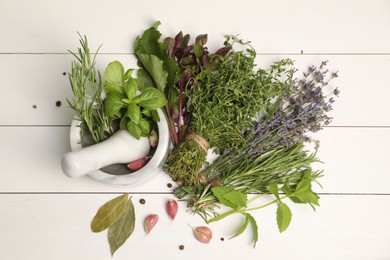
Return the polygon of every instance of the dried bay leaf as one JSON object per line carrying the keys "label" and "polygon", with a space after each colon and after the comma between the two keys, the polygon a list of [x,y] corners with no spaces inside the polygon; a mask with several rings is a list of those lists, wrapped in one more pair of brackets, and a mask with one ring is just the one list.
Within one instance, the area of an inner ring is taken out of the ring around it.
{"label": "dried bay leaf", "polygon": [[91,230],[94,232],[100,232],[106,229],[118,221],[123,214],[124,213],[128,198],[128,194],[124,194],[120,196],[113,199],[109,201],[99,208],[91,223]]}
{"label": "dried bay leaf", "polygon": [[118,221],[113,224],[108,230],[108,239],[110,246],[111,254],[112,256],[119,247],[121,247],[134,231],[136,217],[135,216],[135,211],[134,206],[130,198],[126,203],[125,211],[124,212]]}

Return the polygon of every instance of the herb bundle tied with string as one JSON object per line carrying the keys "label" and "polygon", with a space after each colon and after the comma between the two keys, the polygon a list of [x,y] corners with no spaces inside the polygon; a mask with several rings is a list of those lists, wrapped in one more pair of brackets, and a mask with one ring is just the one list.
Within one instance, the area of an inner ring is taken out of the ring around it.
{"label": "herb bundle tied with string", "polygon": [[[252,126],[255,118],[273,107],[272,100],[285,91],[286,79],[285,75],[291,72],[291,60],[282,60],[271,66],[269,70],[256,69],[255,59],[256,53],[249,43],[241,40],[234,36],[226,36],[225,46],[231,50],[225,55],[210,55],[211,68],[203,70],[198,76],[192,87],[188,90],[190,119],[189,133],[183,141],[172,151],[166,162],[166,170],[179,185],[196,185],[205,181],[198,173],[205,163],[208,149],[213,148],[214,153],[221,154],[227,151],[233,153],[243,148],[246,142],[243,132]],[[237,44],[241,50],[235,50]]]}

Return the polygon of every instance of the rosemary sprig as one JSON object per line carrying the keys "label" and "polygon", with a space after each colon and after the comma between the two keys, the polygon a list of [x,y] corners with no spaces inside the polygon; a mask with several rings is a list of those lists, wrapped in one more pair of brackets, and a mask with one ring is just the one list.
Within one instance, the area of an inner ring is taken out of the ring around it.
{"label": "rosemary sprig", "polygon": [[90,134],[94,142],[98,143],[106,139],[114,133],[114,130],[112,126],[112,118],[105,115],[104,110],[104,105],[102,97],[103,93],[103,82],[100,72],[95,69],[95,60],[100,47],[97,50],[94,56],[92,58],[88,43],[87,36],[82,37],[79,33],[81,48],[79,48],[77,53],[69,51],[76,59],[72,63],[71,73],[69,73],[69,79],[72,91],[74,95],[73,100],[71,101],[67,99],[69,107],[74,110],[77,116],[81,121],[81,126],[82,134]]}

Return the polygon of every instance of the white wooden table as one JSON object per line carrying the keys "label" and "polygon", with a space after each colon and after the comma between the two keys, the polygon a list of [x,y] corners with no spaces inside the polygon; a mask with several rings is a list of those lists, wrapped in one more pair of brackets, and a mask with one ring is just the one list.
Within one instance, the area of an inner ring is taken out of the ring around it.
{"label": "white wooden table", "polygon": [[[351,259],[390,259],[390,170],[389,166],[390,126],[390,1],[384,0],[274,1],[244,0],[185,1],[77,0],[58,1],[40,0],[0,0],[0,259],[111,259],[105,232],[96,235],[89,230],[90,222],[98,207],[108,200],[124,192],[130,192],[136,208],[137,220],[135,234],[114,254],[114,259]],[[150,213],[165,214],[164,205],[167,200],[174,197],[167,184],[172,182],[164,172],[145,185],[136,187],[115,187],[94,181],[90,178],[70,179],[64,176],[60,168],[61,156],[70,150],[68,136],[73,112],[66,107],[66,99],[72,96],[67,76],[72,58],[66,51],[78,48],[77,31],[88,36],[92,50],[103,44],[98,60],[98,68],[103,70],[109,61],[119,60],[128,67],[135,66],[135,58],[132,53],[134,39],[156,20],[161,20],[160,30],[164,36],[173,36],[180,30],[193,36],[208,32],[210,49],[220,46],[225,34],[239,34],[242,38],[250,40],[259,54],[258,65],[265,65],[284,57],[293,58],[300,69],[329,59],[329,68],[339,71],[340,77],[334,82],[342,92],[333,112],[334,122],[317,136],[321,143],[318,157],[324,161],[325,176],[321,181],[323,188],[315,187],[321,197],[320,206],[315,213],[307,206],[293,206],[293,221],[286,233],[278,234],[273,207],[255,213],[260,229],[260,239],[256,249],[251,248],[251,231],[233,240],[227,240],[241,220],[235,217],[210,225],[215,235],[210,244],[202,244],[196,241],[187,225],[204,225],[203,220],[186,212],[183,203],[174,223],[161,216],[158,226],[146,237],[141,221]],[[138,203],[141,198],[146,200],[145,204]],[[179,245],[185,245],[184,250],[179,250]]]}

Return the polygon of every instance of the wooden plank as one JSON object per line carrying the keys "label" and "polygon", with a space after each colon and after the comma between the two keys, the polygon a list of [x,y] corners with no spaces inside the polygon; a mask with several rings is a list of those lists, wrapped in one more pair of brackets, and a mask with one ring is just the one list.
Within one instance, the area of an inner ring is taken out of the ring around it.
{"label": "wooden plank", "polygon": [[385,0],[335,0],[318,2],[308,0],[290,1],[286,0],[266,1],[246,0],[238,2],[214,1],[198,1],[191,4],[176,0],[167,5],[158,0],[133,2],[135,1],[118,0],[112,5],[104,1],[74,0],[58,3],[47,0],[21,1],[3,0],[0,4],[2,12],[0,19],[2,38],[0,45],[0,52],[7,53],[64,53],[67,49],[77,46],[76,31],[89,35],[95,46],[104,43],[104,53],[132,53],[134,38],[158,20],[162,20],[161,30],[164,36],[173,36],[180,30],[195,36],[202,33],[209,33],[210,47],[215,48],[222,42],[224,34],[239,34],[244,38],[252,41],[257,50],[266,53],[300,53],[302,49],[304,53],[389,53],[390,40],[388,36],[390,32],[389,2]]}
{"label": "wooden plank", "polygon": [[[70,72],[71,55],[0,55],[0,78],[2,82],[0,89],[5,97],[0,104],[0,125],[69,125],[74,114],[71,110],[67,108],[66,99],[73,99],[67,75],[62,74]],[[296,61],[296,67],[302,71],[306,70],[308,66],[320,64],[324,60],[329,60],[329,69],[333,71],[338,70],[340,77],[332,82],[332,86],[338,86],[341,91],[340,97],[335,104],[332,114],[334,118],[333,126],[390,126],[390,104],[388,100],[390,89],[387,85],[387,73],[390,69],[390,55],[360,55],[356,56],[346,55],[259,55],[257,61],[260,67],[265,67],[283,58],[290,58]],[[136,61],[133,55],[102,55],[97,58],[97,68],[103,73],[104,69],[110,61],[119,60],[128,68],[136,68]],[[55,106],[58,100],[62,103],[60,107]],[[301,72],[297,72],[297,76],[302,76]],[[23,77],[19,74],[23,71]]]}
{"label": "wooden plank", "polygon": [[[164,205],[173,196],[158,194],[154,195],[132,194],[132,200],[135,205],[137,219],[134,233],[124,245],[115,254],[115,259],[192,259],[196,256],[206,260],[211,259],[294,259],[352,260],[359,259],[388,259],[390,255],[388,244],[390,243],[390,226],[386,225],[390,211],[390,196],[322,196],[321,205],[314,213],[309,206],[289,204],[293,213],[293,218],[289,228],[282,235],[278,232],[275,220],[275,206],[252,212],[259,225],[259,241],[256,248],[252,248],[251,240],[252,234],[249,229],[239,237],[231,240],[228,239],[238,227],[242,220],[240,216],[232,216],[220,222],[209,224],[214,234],[210,244],[199,243],[194,237],[188,225],[197,226],[205,225],[202,219],[187,212],[184,204],[180,201],[178,215],[172,223],[165,212]],[[0,209],[4,214],[0,214],[0,249],[4,259],[23,259],[27,256],[31,259],[110,259],[106,231],[96,234],[89,230],[90,222],[99,206],[118,195],[60,195],[2,195],[0,197]],[[146,235],[143,229],[143,218],[152,213],[159,214],[159,221],[150,234]],[[146,202],[143,206],[138,202],[142,197]],[[184,245],[184,250],[179,250],[179,245]]]}
{"label": "wooden plank", "polygon": [[[2,178],[0,185],[0,192],[122,192],[126,191],[139,192],[169,192],[173,190],[167,187],[167,183],[173,183],[169,176],[161,171],[155,178],[140,186],[132,187],[118,187],[100,183],[88,177],[84,177],[77,179],[71,179],[63,175],[60,166],[60,161],[63,155],[70,150],[68,142],[69,127],[0,127],[0,170]],[[322,143],[317,156],[325,163],[314,166],[319,170],[323,169],[325,176],[320,181],[324,188],[315,187],[316,191],[322,193],[390,193],[388,186],[390,176],[387,162],[390,128],[327,128],[315,137]]]}

